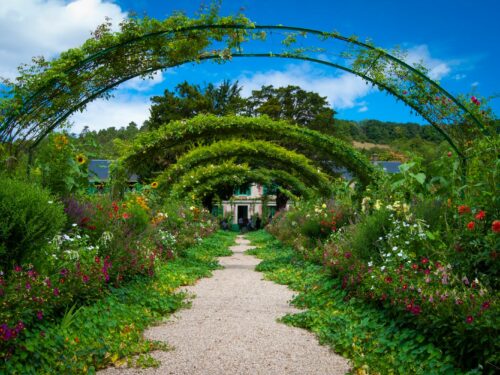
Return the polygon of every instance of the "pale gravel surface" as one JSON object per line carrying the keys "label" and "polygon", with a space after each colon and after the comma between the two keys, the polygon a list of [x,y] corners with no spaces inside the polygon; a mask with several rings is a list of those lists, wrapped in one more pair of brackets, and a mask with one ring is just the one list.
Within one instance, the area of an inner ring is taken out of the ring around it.
{"label": "pale gravel surface", "polygon": [[179,311],[166,323],[149,329],[145,334],[147,338],[164,341],[176,348],[172,351],[152,353],[154,357],[162,362],[160,368],[141,369],[108,368],[99,374],[135,374],[216,375],[232,374],[293,375],[317,375],[344,374],[349,368],[347,360],[334,353],[327,346],[320,346],[313,334],[308,331],[278,323],[276,319],[288,313],[298,312],[287,303],[293,296],[293,292],[286,287],[262,279],[263,275],[253,270],[260,260],[242,253],[250,248],[249,241],[240,236],[237,240],[238,245],[231,247],[234,255],[218,259],[225,268],[214,272],[213,277],[202,279],[195,285],[185,289],[195,295],[191,308]]}

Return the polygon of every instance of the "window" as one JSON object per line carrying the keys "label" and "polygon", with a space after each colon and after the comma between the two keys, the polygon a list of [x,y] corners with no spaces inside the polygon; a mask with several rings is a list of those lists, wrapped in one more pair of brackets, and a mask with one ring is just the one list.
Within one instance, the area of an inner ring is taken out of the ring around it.
{"label": "window", "polygon": [[250,184],[246,184],[235,189],[235,191],[234,195],[241,196],[247,196],[251,195],[251,186]]}

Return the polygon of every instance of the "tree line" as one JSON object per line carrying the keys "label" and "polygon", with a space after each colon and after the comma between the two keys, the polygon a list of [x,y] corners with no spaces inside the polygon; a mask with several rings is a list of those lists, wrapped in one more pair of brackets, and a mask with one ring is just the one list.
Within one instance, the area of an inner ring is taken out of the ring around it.
{"label": "tree line", "polygon": [[[85,128],[75,141],[94,158],[112,159],[118,156],[116,144],[119,140],[126,141],[133,139],[140,131],[156,129],[162,125],[174,120],[188,119],[200,114],[256,116],[266,115],[275,120],[284,120],[337,137],[349,142],[355,141],[376,144],[364,151],[369,155],[377,153],[379,158],[386,159],[394,158],[394,152],[415,152],[423,155],[434,150],[436,145],[442,142],[442,136],[431,127],[414,123],[399,123],[374,120],[353,121],[335,118],[336,112],[329,104],[326,98],[317,93],[304,90],[297,86],[278,87],[263,86],[258,90],[254,90],[250,96],[246,98],[241,95],[242,89],[238,82],[225,81],[217,86],[211,83],[204,86],[191,84],[187,82],[180,83],[172,90],[165,90],[163,95],[151,97],[150,117],[140,126],[132,121],[127,127],[118,128],[112,127],[94,132]],[[377,144],[390,145],[390,150],[386,147],[376,148]]]}

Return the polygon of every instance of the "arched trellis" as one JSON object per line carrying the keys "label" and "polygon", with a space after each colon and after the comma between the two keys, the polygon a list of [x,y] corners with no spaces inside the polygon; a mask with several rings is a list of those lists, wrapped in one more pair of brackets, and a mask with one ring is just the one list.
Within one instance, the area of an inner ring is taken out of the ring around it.
{"label": "arched trellis", "polygon": [[195,168],[212,164],[236,159],[240,163],[246,163],[254,169],[261,168],[268,169],[279,168],[294,171],[294,175],[300,176],[308,181],[310,186],[315,186],[320,194],[328,196],[331,194],[331,182],[327,175],[321,172],[307,157],[266,141],[227,140],[215,142],[207,146],[202,146],[195,148],[179,157],[176,163],[172,165],[159,175],[157,179],[161,185],[166,187],[174,185],[177,182],[187,173]]}
{"label": "arched trellis", "polygon": [[[146,77],[155,71],[195,61],[212,60],[223,62],[235,57],[266,57],[299,59],[322,64],[347,71],[360,77],[396,97],[418,113],[440,132],[460,157],[464,166],[466,158],[460,146],[449,133],[449,129],[465,123],[482,130],[486,130],[479,111],[456,98],[425,75],[425,68],[410,66],[397,56],[367,43],[335,33],[289,26],[265,26],[251,24],[247,19],[239,19],[237,24],[227,20],[223,23],[171,27],[167,29],[150,28],[142,34],[123,32],[109,43],[94,43],[97,47],[87,48],[88,53],[66,53],[44,71],[34,73],[22,86],[12,85],[12,93],[0,112],[0,137],[2,141],[21,147],[33,148],[50,132],[59,126],[75,111],[83,110],[88,103],[98,98],[108,96],[110,90],[121,83],[138,76]],[[348,49],[328,54],[328,50],[321,51],[328,58],[319,60],[316,48],[291,48],[299,39],[310,35],[316,36],[319,42],[339,42]],[[285,33],[282,43],[282,50],[275,52],[241,52],[242,45],[253,46],[256,42],[276,33]],[[172,54],[173,47],[178,51],[185,51],[183,58]]]}
{"label": "arched trellis", "polygon": [[246,183],[254,182],[264,185],[268,185],[276,183],[285,188],[290,192],[307,199],[312,197],[316,194],[315,190],[295,176],[285,171],[269,168],[260,168],[252,169],[246,164],[236,164],[232,162],[227,162],[217,165],[209,165],[193,169],[188,172],[176,183],[171,188],[170,193],[175,196],[185,196],[194,193],[197,197],[201,197],[216,190],[221,184],[242,185]]}
{"label": "arched trellis", "polygon": [[175,158],[177,154],[193,142],[198,143],[238,137],[271,141],[286,147],[299,148],[301,153],[322,166],[324,170],[333,171],[332,164],[337,167],[337,172],[343,167],[360,180],[361,184],[365,186],[376,181],[379,173],[366,157],[349,145],[342,141],[335,138],[307,128],[290,124],[285,121],[276,121],[264,116],[258,118],[235,116],[200,115],[190,119],[171,122],[155,130],[139,134],[123,157],[122,160],[129,170],[139,173],[152,158]]}

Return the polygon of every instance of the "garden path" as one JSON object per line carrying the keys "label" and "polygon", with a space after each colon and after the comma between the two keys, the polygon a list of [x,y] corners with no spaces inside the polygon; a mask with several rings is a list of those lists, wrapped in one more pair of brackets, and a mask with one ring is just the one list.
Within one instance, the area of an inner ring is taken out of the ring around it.
{"label": "garden path", "polygon": [[144,335],[151,339],[164,341],[175,347],[173,351],[152,353],[153,357],[161,361],[160,367],[141,370],[111,368],[104,370],[99,374],[157,374],[194,375],[253,374],[272,375],[276,374],[319,375],[344,374],[349,368],[347,360],[332,352],[328,347],[319,345],[314,335],[308,331],[278,323],[276,319],[288,313],[298,312],[287,303],[293,296],[293,292],[286,287],[262,279],[262,274],[253,270],[260,260],[243,252],[250,248],[249,241],[239,235],[236,246],[230,247],[234,255],[218,259],[225,269],[213,272],[213,277],[200,280],[196,285],[186,288],[188,292],[196,295],[192,303],[192,308],[179,311],[166,323],[148,330]]}

